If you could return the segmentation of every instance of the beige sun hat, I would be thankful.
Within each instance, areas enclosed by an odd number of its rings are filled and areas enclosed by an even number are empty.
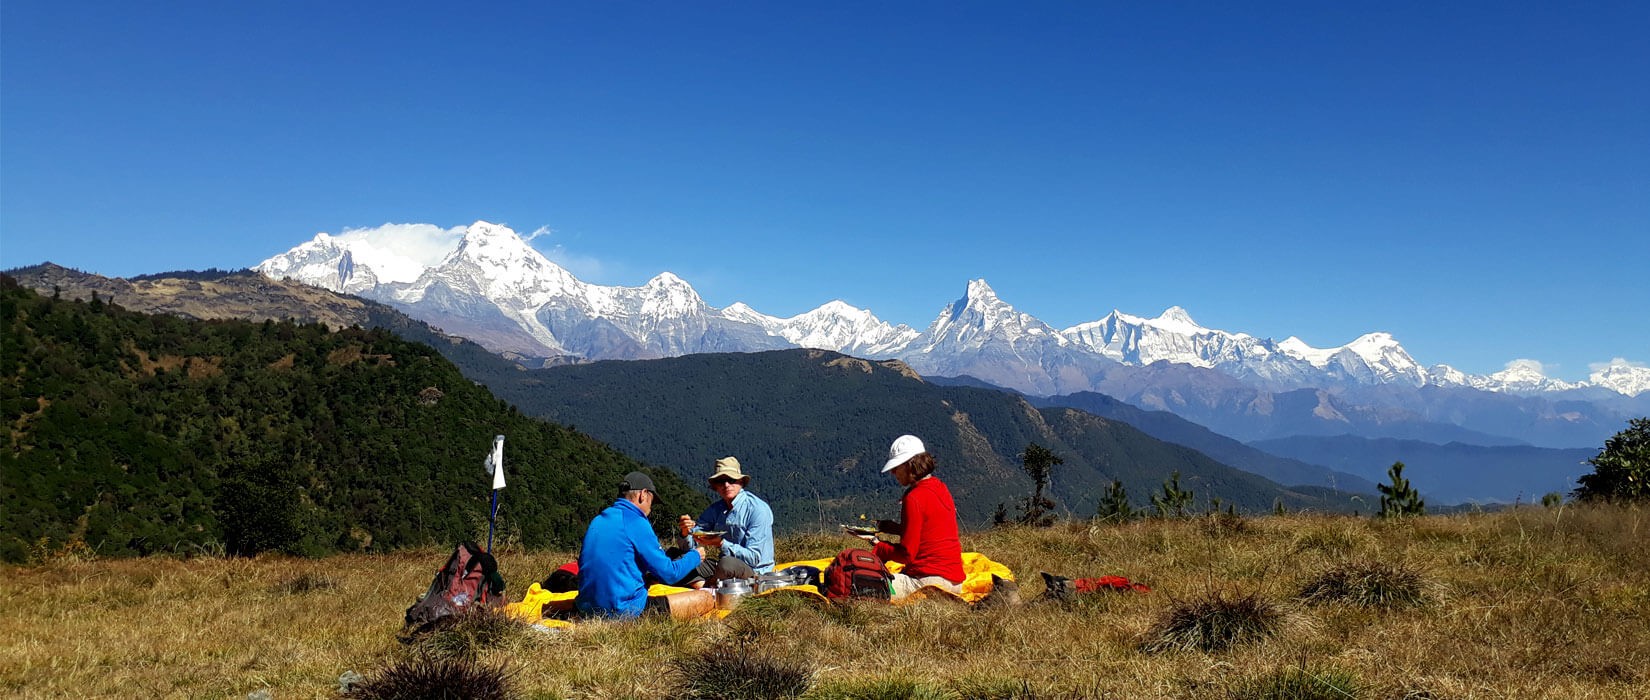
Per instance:
[[[748,485],[751,479],[749,475],[743,474],[740,463],[736,457],[728,456],[715,461],[716,470],[707,478],[709,482],[721,477],[731,478],[738,481],[743,485]]]

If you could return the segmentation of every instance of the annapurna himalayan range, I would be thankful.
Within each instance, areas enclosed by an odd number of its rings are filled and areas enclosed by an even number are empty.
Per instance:
[[[970,280],[964,297],[946,306],[925,331],[884,322],[868,311],[835,300],[791,318],[770,317],[741,302],[719,309],[708,306],[687,282],[665,271],[638,288],[587,284],[546,258],[509,227],[480,221],[462,228],[410,227],[449,234],[452,245],[433,264],[406,249],[349,232],[336,237],[326,233],[257,265],[256,271],[382,302],[494,351],[525,358],[644,359],[710,352],[746,352],[801,347],[830,350],[872,359],[900,359],[925,376],[969,376],[1039,396],[1093,390],[1098,377],[1117,365],[1143,366],[1162,361],[1217,371],[1243,384],[1270,391],[1339,386],[1467,387],[1510,394],[1544,394],[1592,389],[1633,397],[1650,389],[1650,369],[1616,361],[1578,384],[1545,377],[1535,365],[1518,363],[1491,375],[1470,375],[1443,364],[1423,368],[1389,333],[1369,333],[1339,348],[1315,348],[1294,337],[1281,341],[1201,327],[1178,305],[1151,319],[1113,311],[1101,319],[1058,330],[1000,300],[984,280]]]

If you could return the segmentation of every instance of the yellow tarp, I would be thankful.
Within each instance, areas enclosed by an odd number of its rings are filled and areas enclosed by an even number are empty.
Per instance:
[[[960,597],[970,603],[976,602],[990,593],[993,587],[992,574],[1009,581],[1015,580],[1013,573],[1006,567],[977,552],[964,552],[962,556],[965,579],[961,586],[962,591]],[[832,562],[831,558],[790,562],[776,566],[775,571],[795,566],[809,566],[823,571]],[[927,597],[926,593],[934,593],[953,598],[958,596],[947,591],[932,587],[926,587],[912,594],[911,599],[921,599]],[[899,573],[904,565],[897,562],[888,562],[885,567],[892,573]]]
[[[961,596],[930,586],[917,591],[900,602],[912,602],[932,597],[958,599],[973,603],[989,594],[993,587],[992,574],[1007,580],[1015,580],[1012,571],[980,553],[966,552],[962,554],[965,576]],[[552,610],[566,610],[572,608],[577,592],[552,593],[541,588],[540,583],[532,583],[521,602],[504,605],[505,613],[522,621],[552,628],[570,626],[569,621],[543,618],[543,612],[547,607]],[[774,594],[803,595],[823,601],[827,600],[815,586],[792,586],[756,594],[762,596]],[[795,566],[809,566],[823,571],[832,562],[831,558],[789,562],[775,567],[776,571]],[[693,589],[655,584],[648,588],[649,597],[665,596]],[[731,611],[716,610],[707,615],[705,619],[721,619]],[[889,562],[886,568],[897,574],[904,566],[896,562]]]

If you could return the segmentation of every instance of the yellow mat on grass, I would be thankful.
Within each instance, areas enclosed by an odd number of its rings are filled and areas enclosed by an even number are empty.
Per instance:
[[[959,599],[973,604],[991,592],[993,586],[992,574],[1007,580],[1014,580],[1013,573],[1006,567],[977,552],[966,552],[962,554],[965,576],[961,595],[930,586],[915,592],[900,602],[912,602],[932,597]],[[552,628],[571,626],[569,621],[543,618],[544,609],[567,610],[573,607],[576,591],[558,593],[546,591],[536,582],[531,584],[522,601],[505,605],[504,612],[512,617],[530,623]],[[823,601],[827,600],[815,586],[807,585],[781,588],[755,594],[759,597],[774,594],[801,595]],[[776,571],[795,566],[809,566],[823,571],[832,562],[831,558],[789,562],[775,567]],[[660,597],[693,589],[655,584],[648,588],[648,597]],[[727,616],[731,611],[718,609],[706,615],[704,619],[719,619]],[[891,562],[886,565],[890,572],[898,573],[904,566],[896,562]]]

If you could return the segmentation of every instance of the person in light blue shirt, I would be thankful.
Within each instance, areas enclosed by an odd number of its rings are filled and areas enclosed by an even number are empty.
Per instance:
[[[632,472],[625,477],[618,500],[595,517],[585,534],[579,560],[579,588],[574,607],[583,615],[614,617],[638,617],[655,605],[655,612],[666,613],[669,609],[663,598],[649,599],[644,573],[665,581],[675,581],[691,575],[704,558],[702,546],[673,557],[662,549],[648,519],[658,496],[651,478],[642,472]]]
[[[716,469],[708,479],[711,488],[720,498],[706,509],[696,521],[688,515],[680,516],[678,524],[683,536],[692,538],[699,545],[705,547],[720,547],[721,556],[701,563],[691,576],[679,581],[678,585],[702,586],[709,582],[733,578],[749,578],[774,571],[773,516],[769,505],[746,489],[751,480],[751,476],[743,474],[739,461],[731,456],[715,461]]]

